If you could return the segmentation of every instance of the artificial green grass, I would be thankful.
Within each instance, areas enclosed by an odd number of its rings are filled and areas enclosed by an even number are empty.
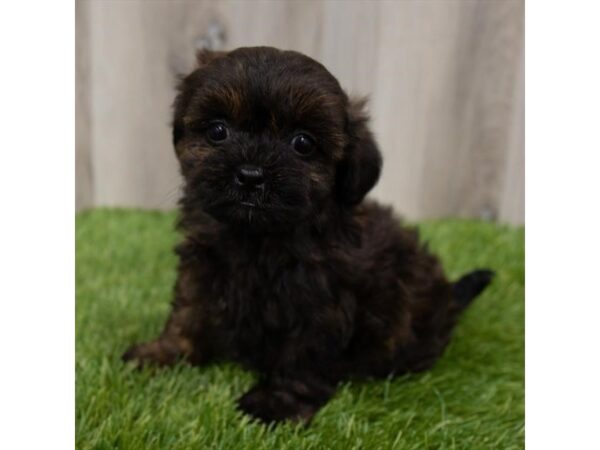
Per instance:
[[[472,221],[448,220],[420,224],[423,239],[429,240],[431,248],[440,255],[451,279],[475,267],[490,267],[498,272],[493,284],[466,312],[445,355],[430,372],[387,380],[346,383],[318,414],[309,428],[286,424],[270,429],[252,422],[235,410],[235,399],[251,386],[254,376],[230,363],[195,369],[184,365],[158,371],[134,371],[120,363],[120,354],[132,343],[156,337],[167,317],[177,261],[171,249],[179,238],[173,230],[175,214],[124,210],[98,210],[81,213],[76,217],[76,444],[78,449],[247,449],[359,449],[509,449],[524,447],[524,229]]]

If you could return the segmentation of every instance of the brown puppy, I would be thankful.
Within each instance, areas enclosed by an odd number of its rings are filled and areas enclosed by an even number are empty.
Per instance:
[[[382,161],[360,102],[350,101],[334,77],[319,63],[297,52],[262,47],[238,49],[228,53],[201,52],[198,56],[199,67],[181,82],[174,109],[173,140],[185,182],[179,225],[185,239],[177,249],[180,260],[172,313],[159,339],[132,347],[123,357],[141,364],[171,365],[182,358],[195,365],[222,358],[237,361],[260,373],[260,381],[238,401],[240,409],[267,423],[286,419],[308,421],[333,394],[338,382],[350,376],[384,376],[428,369],[443,352],[459,314],[491,281],[491,271],[474,271],[455,283],[448,282],[437,259],[420,246],[416,231],[402,228],[389,209],[362,199],[378,180]]]

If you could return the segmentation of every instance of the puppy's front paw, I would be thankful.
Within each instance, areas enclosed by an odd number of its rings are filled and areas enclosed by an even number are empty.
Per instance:
[[[245,413],[264,423],[272,423],[287,420],[298,422],[309,423],[319,407],[297,398],[293,393],[280,389],[274,389],[267,386],[255,386],[238,400],[238,408]]]
[[[149,366],[161,366],[172,365],[176,360],[176,354],[164,346],[160,340],[138,344],[131,347],[122,355],[122,360],[125,362],[133,362],[138,367]]]

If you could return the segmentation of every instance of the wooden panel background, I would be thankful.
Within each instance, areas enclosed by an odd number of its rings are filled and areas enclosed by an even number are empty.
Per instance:
[[[243,0],[202,1],[80,0],[76,4],[77,62],[76,208],[102,205],[168,209],[175,205],[180,181],[169,137],[170,108],[176,76],[192,68],[194,48],[207,43],[223,49],[255,45],[269,45],[301,51],[323,62],[351,94],[369,94],[373,128],[386,159],[382,179],[372,195],[386,202],[411,219],[452,216],[480,217],[514,223],[524,223],[524,8],[522,0],[391,0],[387,1]],[[222,29],[223,37],[212,31]]]

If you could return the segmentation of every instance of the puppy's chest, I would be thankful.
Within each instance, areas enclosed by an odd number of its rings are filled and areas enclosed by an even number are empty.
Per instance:
[[[333,295],[331,288],[332,282],[331,277],[324,265],[312,260],[304,259],[293,253],[281,248],[254,248],[222,260],[219,284],[217,303],[224,325],[241,333],[256,336],[262,336],[268,333],[272,333],[285,335],[294,332],[303,325],[318,308],[319,300]]]

